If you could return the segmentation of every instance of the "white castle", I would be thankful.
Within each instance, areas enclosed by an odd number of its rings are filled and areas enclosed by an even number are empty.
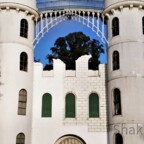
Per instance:
[[[36,4],[36,0],[0,0],[0,144],[144,144],[144,0],[105,0],[105,7],[100,10],[98,9],[95,16],[95,9],[80,9],[60,11],[51,11],[48,13],[38,10]],[[42,24],[49,23],[53,26],[52,21],[56,20],[58,16],[66,13],[71,19],[72,13],[78,16],[78,22],[83,15],[83,25],[85,18],[85,13],[88,18],[88,27],[92,26],[92,31],[96,28],[98,33],[100,32],[103,39],[108,42],[107,50],[108,52],[108,62],[107,66],[103,64],[99,64],[99,71],[88,70],[88,61],[91,56],[82,56],[76,62],[76,71],[65,70],[65,64],[59,60],[54,60],[54,69],[50,71],[43,71],[42,64],[38,63],[33,63],[34,41],[34,34],[36,34],[36,40],[40,40],[40,34],[43,35],[46,27],[48,31],[48,24],[45,28]],[[94,20],[91,24],[88,16],[95,17],[103,20],[102,26],[102,30],[98,29],[99,21],[94,26]],[[107,19],[108,39],[106,40],[104,36],[104,23]],[[49,17],[51,21],[43,21],[45,17]],[[41,28],[41,33],[37,31]],[[36,24],[40,22],[39,26]]]

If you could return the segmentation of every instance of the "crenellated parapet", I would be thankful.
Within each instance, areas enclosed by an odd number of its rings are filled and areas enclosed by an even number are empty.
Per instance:
[[[43,71],[43,67],[41,63],[34,63],[34,70],[35,68],[34,72],[38,75],[42,77],[58,77],[56,76],[62,77],[60,76],[66,77],[105,77],[105,66],[104,64],[100,64],[99,66],[99,70],[89,70],[88,67],[88,61],[91,56],[88,56],[87,55],[80,57],[76,62],[76,70],[66,70],[66,66],[65,65],[62,61],[58,59],[54,59],[53,62],[54,60],[54,69],[49,71]],[[61,75],[60,75],[60,71],[63,74]]]
[[[40,102],[43,94],[48,93],[52,95],[53,103],[54,104],[53,109],[52,116],[49,120],[49,122],[52,121],[59,121],[63,126],[61,129],[65,131],[69,126],[73,126],[73,132],[71,133],[75,133],[75,128],[77,125],[77,129],[80,130],[82,126],[86,127],[88,132],[101,132],[105,133],[107,130],[107,108],[106,85],[106,67],[103,63],[99,65],[99,70],[89,70],[88,67],[88,60],[89,60],[91,56],[85,55],[86,56],[82,56],[77,60],[76,61],[76,70],[67,70],[65,69],[65,65],[62,61],[58,59],[53,61],[54,63],[54,69],[50,71],[43,71],[42,68],[42,64],[38,63],[34,63],[34,98],[33,100],[34,104],[38,103],[38,105],[33,106],[39,108],[36,115],[36,113],[34,113],[34,117],[36,116],[37,117],[41,115],[41,107],[42,107]],[[74,95],[76,99],[76,112],[75,117],[66,117],[65,114],[65,99],[67,94],[69,94],[69,93]],[[89,112],[89,98],[91,94],[94,94],[98,96],[99,102],[99,112],[98,116],[90,117]],[[34,118],[35,121],[38,118]],[[43,121],[41,120],[40,124]]]

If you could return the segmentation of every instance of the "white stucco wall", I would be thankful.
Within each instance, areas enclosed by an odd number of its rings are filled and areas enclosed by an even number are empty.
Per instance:
[[[17,43],[28,46],[29,47],[33,49],[33,45],[32,45],[34,37],[34,22],[31,17],[31,15],[26,15],[24,12],[20,11],[18,12],[14,9],[7,10],[5,9],[1,11],[0,16],[0,38],[1,36],[0,41],[2,43]],[[20,36],[20,23],[22,19],[26,19],[28,23],[28,39],[21,37]]]
[[[22,5],[33,8],[34,9],[36,9],[36,0],[0,0],[0,4],[5,4],[6,3],[13,4],[17,5],[18,4]]]
[[[43,73],[42,69],[42,65],[38,63],[34,63],[34,79],[33,104],[32,139],[32,144],[37,144],[41,143],[46,144],[50,144],[48,143],[54,144],[57,139],[65,135],[76,135],[80,137],[88,144],[94,144],[98,142],[102,144],[107,144],[107,133],[106,110],[106,100],[105,77],[105,65],[99,65],[99,71],[92,72],[88,70],[88,62],[89,56],[83,56],[77,60],[76,65],[76,71],[65,71],[65,64],[59,60],[54,60],[54,70],[51,72],[48,71]],[[88,97],[92,92],[96,92],[99,96],[100,100],[100,118],[88,118]],[[65,97],[68,92],[74,93],[76,97],[76,118],[65,118]],[[44,93],[50,93],[52,96],[52,117],[46,118],[41,117],[42,107],[42,97]]]
[[[12,43],[8,43],[6,44],[0,44],[1,62],[1,81],[2,85],[0,86],[1,88],[0,106],[0,112],[1,116],[0,121],[0,143],[5,144],[9,143],[13,143],[14,144],[16,141],[16,136],[17,134],[22,132],[25,134],[26,138],[26,143],[30,143],[31,133],[31,115],[32,109],[31,111],[32,95],[32,84],[33,78],[32,76],[33,66],[31,62],[33,61],[32,56],[33,58],[32,50],[27,48],[26,46],[18,44],[17,45]],[[26,89],[28,94],[27,98],[27,109],[26,116],[22,116],[17,114],[18,110],[18,105],[19,91],[22,89]],[[28,61],[29,63],[28,68],[28,72],[24,72],[19,70],[19,61],[20,53],[23,51],[27,52],[27,53],[29,57]]]
[[[31,131],[32,113],[33,81],[33,47],[32,43],[34,36],[34,23],[30,13],[28,16],[25,12],[18,9],[16,10],[18,4],[15,3],[14,7],[8,7],[11,5],[7,3],[4,4],[3,2],[11,2],[13,1],[0,1],[0,8],[2,8],[0,14],[0,66],[1,72],[0,83],[1,81],[0,90],[0,115],[1,113],[0,122],[0,144],[6,144],[10,143],[15,144],[16,142],[16,136],[20,133],[24,133],[26,138],[24,143],[31,144]],[[19,91],[24,88],[27,92],[26,115],[18,115],[18,109]],[[28,56],[28,72],[20,71],[20,55],[22,52],[26,52]],[[26,19],[28,22],[29,31],[28,32],[28,38],[20,37],[20,23],[21,19]],[[33,1],[29,1],[29,5]],[[21,9],[23,7],[27,7],[21,5]],[[29,7],[32,11],[33,9]],[[15,2],[19,1],[14,1]],[[24,5],[24,0],[23,3]]]
[[[105,6],[106,8],[111,7],[115,8],[113,7],[118,6],[125,5],[125,6],[130,4],[134,4],[139,5],[139,4],[144,5],[143,1],[144,3],[144,0],[105,0]]]
[[[118,132],[117,130],[119,128],[119,132],[122,135],[124,143],[130,144],[134,144],[136,143],[140,144],[144,143],[143,134],[137,132],[137,125],[143,125],[144,121],[143,111],[144,107],[143,99],[144,79],[143,80],[144,72],[144,56],[143,58],[144,51],[143,46],[144,48],[144,38],[142,25],[143,11],[140,6],[141,4],[140,2],[138,6],[134,5],[130,6],[134,1],[129,1],[129,5],[126,5],[120,2],[121,8],[116,5],[117,1],[111,1],[114,5],[111,7],[112,13],[109,13],[108,28],[108,37],[109,41],[108,48],[108,95],[109,115],[108,114],[109,121],[109,143],[112,144],[115,142],[114,134]],[[121,93],[121,103],[122,115],[114,115],[113,112],[114,107],[113,96],[113,91],[117,87]],[[112,21],[114,17],[119,17],[119,35],[112,37]],[[119,51],[120,68],[117,70],[113,70],[113,61],[112,56],[114,51]],[[126,132],[121,128],[126,128],[128,132]],[[135,132],[130,132],[133,128]],[[115,125],[117,129],[114,129]],[[108,12],[109,8],[106,11]],[[123,1],[126,2],[128,1]]]
[[[24,133],[26,138],[25,141],[26,144],[54,144],[61,137],[65,135],[75,135],[80,137],[88,144],[94,144],[98,143],[103,144],[114,144],[114,134],[118,132],[122,134],[124,143],[129,144],[143,144],[144,138],[141,132],[144,134],[144,129],[139,133],[137,133],[138,127],[143,127],[144,119],[143,113],[144,103],[143,99],[144,81],[144,37],[142,31],[142,18],[144,15],[144,0],[106,0],[106,8],[104,12],[107,12],[108,16],[108,38],[109,42],[108,47],[108,88],[106,84],[106,72],[105,65],[100,65],[98,71],[88,70],[88,62],[89,56],[83,56],[76,61],[76,71],[66,71],[64,63],[59,60],[54,60],[54,70],[45,72],[42,69],[42,65],[38,63],[33,64],[33,47],[32,43],[34,38],[34,18],[39,15],[36,11],[36,4],[34,0],[0,0],[0,70],[1,74],[0,79],[0,144],[16,144],[16,137],[18,133]],[[88,113],[88,97],[93,91],[99,95],[100,105],[100,118],[89,118]],[[65,118],[65,95],[70,92],[74,93],[76,97],[76,118]],[[42,97],[44,93],[50,93],[52,96],[52,118],[41,118],[42,104]],[[17,115],[18,105],[18,94],[20,89],[26,89],[28,95],[26,116]],[[113,116],[113,88],[119,88],[121,92],[121,99],[122,115],[118,116]],[[28,55],[28,72],[19,71],[19,57],[21,52],[25,51]],[[29,22],[28,40],[19,36],[20,28],[20,20],[24,18]],[[112,54],[116,49],[120,55],[120,69],[116,71],[112,71]],[[111,22],[114,17],[119,17],[120,34],[116,37],[112,37],[112,26]],[[109,110],[107,113],[107,94],[108,96],[108,102]],[[109,130],[107,131],[107,123],[109,123]],[[109,121],[107,121],[107,116],[108,114]],[[130,132],[132,127],[134,131]],[[107,139],[107,134],[109,132],[109,136]],[[126,132],[123,128],[127,128]]]

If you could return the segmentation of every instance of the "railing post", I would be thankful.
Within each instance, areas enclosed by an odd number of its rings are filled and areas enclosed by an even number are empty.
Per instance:
[[[95,14],[96,13],[92,12],[92,30],[94,30],[94,21],[95,23],[94,19],[95,20],[94,18]]]
[[[84,20],[85,12],[83,10],[83,25],[85,25]]]
[[[89,19],[90,12],[89,11],[87,12],[88,16],[88,21],[87,26],[90,27],[89,24],[90,20]]]
[[[108,14],[102,15],[104,14],[100,14],[100,11],[82,10],[77,10],[71,9],[73,10],[67,10],[49,11],[40,14],[40,17],[36,17],[35,19],[36,23],[35,30],[35,36],[34,43],[33,41],[34,46],[39,43],[39,41],[44,35],[46,31],[47,33],[49,29],[65,20],[67,20],[66,15],[72,15],[72,20],[74,20],[78,22],[80,22],[88,27],[98,35],[101,39],[101,40],[106,42],[107,44],[108,42],[108,41],[105,36],[105,26],[104,21],[105,23],[105,17],[109,17],[109,15]],[[87,18],[85,15],[87,11]],[[100,19],[101,16],[102,22]],[[96,20],[95,18],[96,16]]]
[[[104,28],[104,15],[102,13],[102,40],[104,40],[104,31],[105,33]]]
[[[99,26],[99,19],[100,13],[98,11],[97,16],[97,34],[99,37],[99,29],[100,31]]]

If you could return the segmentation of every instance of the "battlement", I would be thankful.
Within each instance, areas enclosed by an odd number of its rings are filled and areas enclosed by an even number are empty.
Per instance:
[[[57,59],[53,61],[54,63],[54,69],[50,71],[43,71],[42,66],[42,64],[38,63],[34,63],[34,90],[33,88],[34,95],[33,100],[36,105],[34,106],[41,108],[42,106],[41,104],[37,105],[41,100],[42,95],[45,93],[49,93],[52,95],[53,103],[53,114],[51,118],[49,119],[48,123],[50,123],[50,121],[54,122],[61,122],[65,126],[66,130],[68,127],[73,125],[73,130],[76,126],[81,129],[81,125],[87,127],[87,131],[92,132],[104,132],[104,134],[107,130],[106,107],[106,72],[106,67],[103,63],[99,65],[99,70],[88,70],[88,60],[92,57],[88,55],[84,55],[79,58],[76,62],[76,70],[66,70],[66,66],[61,60]],[[73,93],[75,96],[77,100],[76,105],[76,117],[74,118],[69,118],[65,117],[65,106],[64,102],[65,96],[69,93]],[[89,117],[88,113],[89,109],[88,102],[88,98],[91,93],[95,93],[98,94],[100,100],[100,104],[99,109],[100,117],[94,117],[96,118]],[[39,116],[41,112],[41,110],[40,109],[39,112]],[[35,114],[36,117],[37,115],[37,110]],[[41,123],[43,123],[43,121],[41,118]],[[34,118],[35,121],[38,118]]]
[[[66,77],[100,77],[105,75],[105,66],[104,64],[100,64],[99,66],[99,70],[89,70],[88,67],[88,61],[91,56],[87,55],[83,56],[82,56],[77,60],[76,61],[76,70],[66,70],[66,66],[62,61],[58,59],[54,59],[53,62],[54,60],[54,69],[49,71],[43,71],[42,64],[40,63],[35,63],[34,66],[34,70],[35,68],[34,72],[43,77],[56,77],[60,76],[61,78],[61,76]]]

